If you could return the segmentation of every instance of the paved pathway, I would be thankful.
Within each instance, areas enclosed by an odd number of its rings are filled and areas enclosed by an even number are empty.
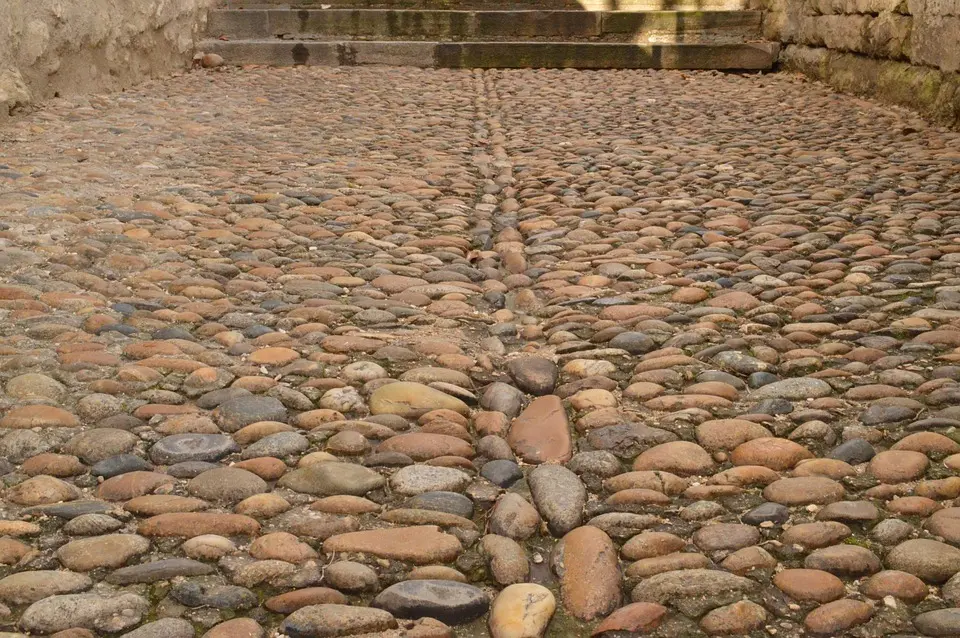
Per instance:
[[[57,103],[0,129],[0,472],[0,622],[9,630],[66,637],[441,636],[801,636],[960,635],[960,475],[960,134],[789,78],[666,72],[496,72],[302,69],[198,72],[122,94]]]

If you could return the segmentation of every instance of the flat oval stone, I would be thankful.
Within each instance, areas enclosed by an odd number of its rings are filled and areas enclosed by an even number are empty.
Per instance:
[[[710,454],[697,444],[686,441],[674,441],[655,446],[641,453],[634,462],[633,469],[639,471],[643,470],[664,471],[682,476],[705,475],[713,474],[716,468],[714,461]]]
[[[491,604],[488,595],[480,589],[469,584],[446,580],[408,580],[390,586],[377,595],[371,603],[373,607],[387,610],[396,617],[415,619],[429,616],[448,624],[466,624],[485,614]]]
[[[413,496],[404,502],[404,507],[412,509],[419,509],[443,512],[469,519],[474,515],[474,505],[470,498],[455,492],[437,491],[435,492],[426,492]]]
[[[235,503],[254,495],[268,492],[268,485],[263,479],[249,471],[234,467],[224,467],[206,471],[189,481],[187,485],[187,491],[192,495],[211,502],[228,503]]]
[[[445,467],[421,465],[412,465],[400,469],[390,478],[390,485],[395,492],[405,495],[412,495],[436,491],[457,491],[463,489],[471,480],[469,475],[458,469]]]
[[[507,366],[508,372],[518,387],[525,392],[538,396],[550,394],[556,386],[559,374],[558,366],[552,361],[539,357],[521,357],[508,361]]]
[[[91,469],[91,473],[95,476],[101,476],[106,479],[130,472],[139,471],[148,471],[153,469],[152,465],[144,459],[138,456],[131,454],[122,454],[110,457],[96,463]]]
[[[192,461],[216,461],[230,454],[240,451],[240,446],[230,437],[224,435],[187,433],[165,437],[156,443],[150,450],[150,457],[153,462],[160,465],[172,465],[178,463]]]
[[[804,560],[804,567],[811,569],[817,569],[829,572],[838,576],[855,577],[868,575],[878,572],[881,568],[880,559],[868,549],[854,545],[836,545],[815,550]]]
[[[243,515],[208,512],[191,512],[162,514],[152,517],[140,523],[137,531],[144,536],[151,537],[178,537],[191,538],[204,535],[235,536],[250,536],[259,532],[260,526],[255,519]]]
[[[417,461],[426,461],[441,456],[460,456],[466,458],[472,458],[474,454],[473,446],[458,437],[442,434],[422,432],[412,432],[391,437],[379,445],[377,451],[381,453],[392,452],[404,454]]]
[[[758,584],[750,579],[718,570],[704,569],[685,569],[657,574],[645,579],[634,588],[631,595],[634,602],[655,602],[665,605],[673,606],[685,615],[698,617],[712,609],[735,602],[743,598],[744,594],[751,593],[758,589]]]
[[[81,592],[91,587],[93,582],[88,576],[64,570],[37,570],[14,573],[0,579],[0,602],[17,605],[29,604],[50,596]]]
[[[960,549],[950,545],[931,539],[912,539],[899,544],[890,551],[886,558],[886,563],[890,568],[909,573],[929,583],[936,584],[944,583],[960,571]]]
[[[783,399],[798,401],[810,398],[820,398],[830,396],[833,391],[831,386],[825,381],[815,378],[804,377],[781,380],[765,385],[751,393],[751,398],[758,399]]]
[[[925,636],[940,637],[952,637],[960,634],[960,608],[947,608],[930,611],[917,615],[913,620],[913,626]]]
[[[235,432],[248,425],[261,421],[273,421],[286,422],[288,414],[286,407],[277,399],[272,397],[253,395],[241,395],[221,403],[214,411],[214,417],[222,430],[226,432]]]
[[[90,571],[101,567],[116,568],[125,565],[128,560],[149,550],[150,546],[150,541],[142,536],[131,534],[110,534],[102,536],[74,540],[60,547],[57,552],[57,557],[64,566],[75,571]]]
[[[788,569],[776,574],[772,583],[791,598],[800,602],[812,601],[819,603],[825,603],[841,598],[846,594],[843,582],[836,576],[826,571],[814,569]]]
[[[150,609],[150,604],[146,599],[136,594],[116,592],[108,596],[102,596],[98,594],[71,594],[50,596],[34,603],[24,611],[19,623],[26,631],[41,634],[51,634],[73,628],[98,629],[103,625],[109,627],[111,632],[121,631],[132,626],[137,625]],[[117,621],[107,623],[113,618]]]
[[[809,632],[816,634],[835,636],[846,630],[866,622],[873,616],[874,610],[872,604],[852,599],[842,599],[822,605],[808,614],[804,621],[804,625]]]
[[[193,626],[189,621],[178,618],[162,618],[162,619],[147,623],[130,632],[123,634],[123,638],[194,638],[195,634]]]
[[[668,612],[668,608],[656,603],[640,602],[627,605],[613,612],[597,626],[590,636],[599,636],[607,632],[642,633],[652,632],[658,628],[663,618]]]
[[[273,457],[281,459],[290,456],[296,456],[306,451],[310,446],[309,439],[298,432],[278,432],[264,437],[246,447],[240,457],[245,460],[263,457]]]
[[[845,496],[845,490],[840,483],[824,477],[794,477],[781,479],[770,484],[763,491],[763,497],[769,501],[789,506],[816,504],[826,504],[840,500]]]
[[[343,495],[362,496],[371,491],[380,487],[385,483],[385,478],[375,471],[360,465],[351,463],[324,462],[311,464],[288,473],[279,479],[277,486],[298,492],[323,496]]]

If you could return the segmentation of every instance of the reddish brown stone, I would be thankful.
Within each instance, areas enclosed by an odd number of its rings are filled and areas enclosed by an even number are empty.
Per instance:
[[[644,602],[631,604],[616,610],[604,619],[592,632],[591,636],[597,636],[607,632],[651,632],[657,628],[668,611],[666,607],[656,603]]]
[[[554,395],[547,395],[534,399],[529,405],[513,422],[510,426],[507,440],[514,452],[524,461],[535,464],[553,462],[565,462],[572,457],[572,445],[569,422],[560,398]]]
[[[199,513],[180,513],[162,514],[148,519],[139,524],[138,532],[144,536],[157,537],[182,537],[189,538],[209,534],[224,536],[248,536],[257,534],[260,527],[259,523],[250,517],[236,514],[210,513],[201,512]]]
[[[563,537],[562,561],[564,568],[561,578],[561,592],[563,604],[574,617],[588,622],[611,611],[620,603],[621,577],[618,564],[617,551],[608,535],[600,529],[587,525],[573,530]]]

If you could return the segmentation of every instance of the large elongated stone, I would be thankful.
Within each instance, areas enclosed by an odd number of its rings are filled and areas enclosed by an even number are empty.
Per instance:
[[[427,564],[435,562],[448,562],[454,560],[462,549],[460,542],[455,536],[441,532],[437,526],[415,526],[411,527],[369,530],[339,534],[328,538],[323,544],[323,552],[361,552],[384,558],[410,562],[416,564]]]
[[[215,571],[213,565],[185,558],[171,558],[122,568],[115,571],[106,578],[107,582],[118,585],[126,585],[138,583],[151,583],[163,580],[169,580],[179,576],[195,576],[208,574]]]
[[[191,538],[202,535],[213,534],[222,536],[253,535],[259,532],[260,527],[256,520],[245,515],[208,512],[191,512],[162,514],[152,517],[140,523],[138,530],[140,534],[150,537],[180,537]]]
[[[621,579],[616,548],[608,535],[600,529],[588,525],[577,528],[565,535],[557,550],[561,572],[560,576],[563,604],[573,616],[585,621],[590,621],[609,613],[619,606]]]

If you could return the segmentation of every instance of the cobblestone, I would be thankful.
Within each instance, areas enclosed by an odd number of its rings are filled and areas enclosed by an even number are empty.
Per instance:
[[[0,433],[2,501],[3,631],[220,635],[559,636],[614,635],[946,635],[956,628],[960,477],[960,134],[784,75],[758,76],[668,72],[470,71],[357,68],[204,69],[116,95],[56,100],[0,129]]]

